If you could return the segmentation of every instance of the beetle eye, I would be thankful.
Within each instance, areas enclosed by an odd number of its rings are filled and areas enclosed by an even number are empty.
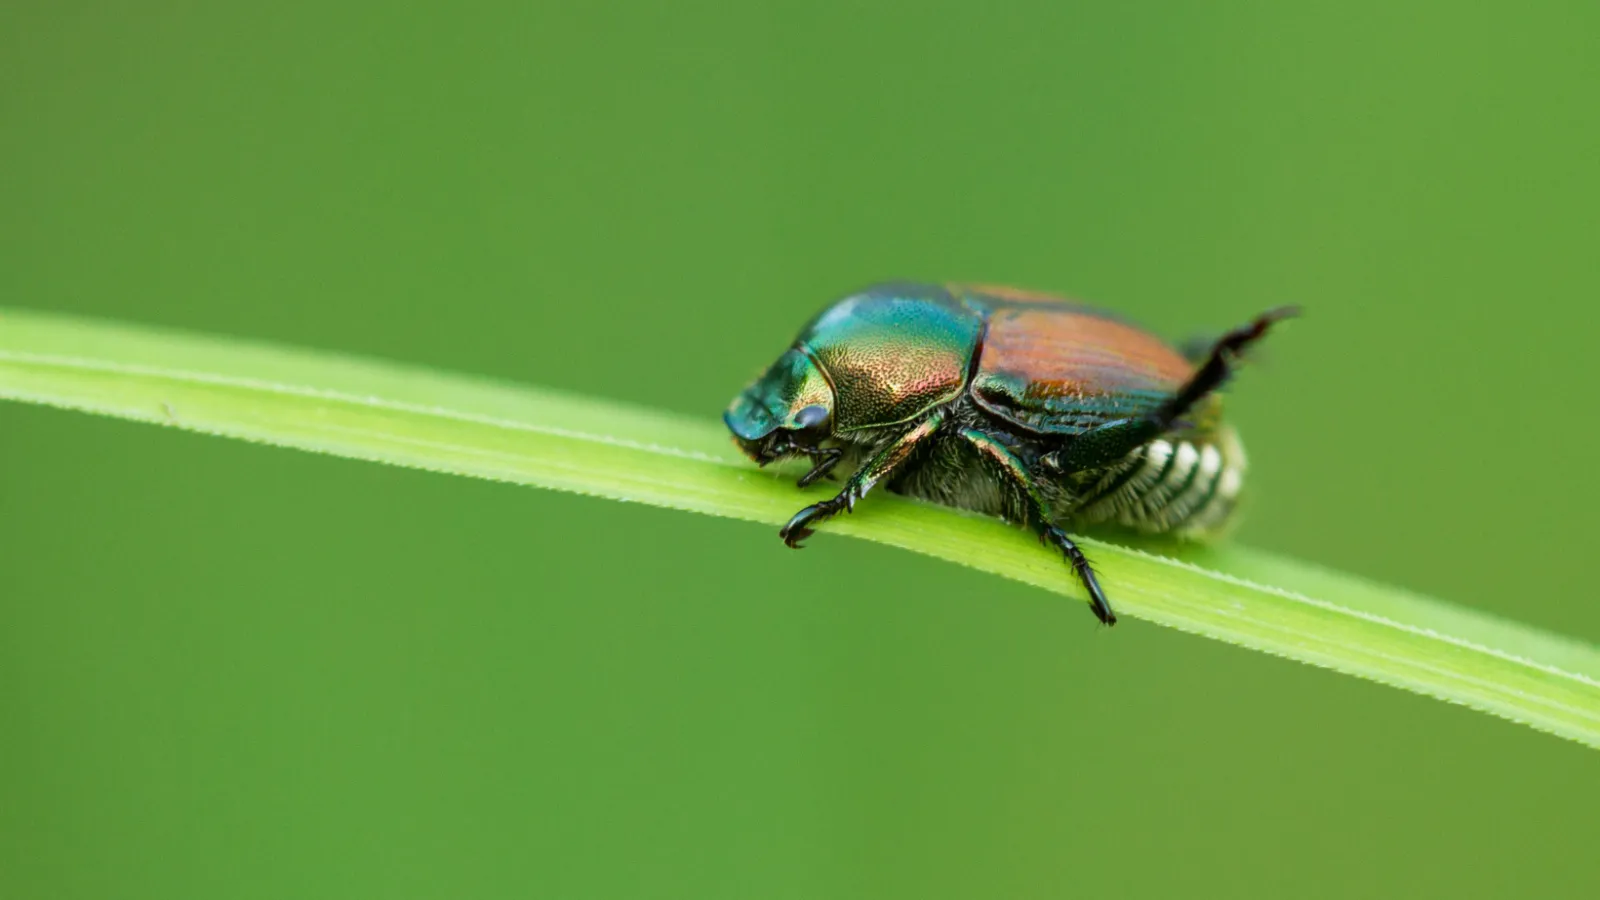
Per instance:
[[[793,418],[793,429],[819,438],[827,436],[826,428],[829,418],[829,412],[825,407],[818,405],[810,405],[798,411]]]

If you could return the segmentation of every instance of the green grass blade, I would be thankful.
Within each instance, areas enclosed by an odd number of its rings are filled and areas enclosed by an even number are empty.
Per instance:
[[[738,456],[715,419],[693,419],[603,400],[341,356],[29,312],[0,310],[0,397],[348,457],[497,480],[779,525],[800,505],[792,480],[758,470]],[[1183,561],[1096,541],[1085,541],[1124,616],[1165,625],[1459,703],[1600,749],[1600,652],[1593,645],[1238,546],[1185,552]],[[997,521],[908,502],[883,493],[826,529],[890,544],[1084,599],[1063,564],[1022,531]]]

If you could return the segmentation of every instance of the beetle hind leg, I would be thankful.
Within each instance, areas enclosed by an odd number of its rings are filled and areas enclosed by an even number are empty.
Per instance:
[[[1054,546],[1063,553],[1088,595],[1091,608],[1099,620],[1107,626],[1115,625],[1117,620],[1089,560],[1066,532],[1053,521],[1033,475],[1028,468],[1012,450],[993,436],[977,429],[967,428],[960,431],[962,437],[997,468],[1019,496],[1031,527],[1039,534],[1041,541]]]
[[[1076,472],[1101,468],[1114,464],[1139,448],[1183,424],[1182,420],[1198,402],[1221,387],[1232,374],[1243,351],[1264,337],[1272,325],[1284,319],[1299,315],[1296,307],[1284,307],[1262,314],[1248,324],[1235,329],[1215,340],[1187,382],[1147,415],[1114,421],[1075,436],[1055,464],[1061,471]]]
[[[1300,315],[1298,307],[1286,306],[1263,313],[1248,324],[1232,330],[1214,341],[1206,353],[1190,356],[1198,362],[1198,367],[1190,379],[1152,414],[1149,420],[1152,432],[1158,434],[1170,428],[1201,399],[1220,388],[1232,374],[1237,360],[1246,348],[1263,338],[1274,323]]]

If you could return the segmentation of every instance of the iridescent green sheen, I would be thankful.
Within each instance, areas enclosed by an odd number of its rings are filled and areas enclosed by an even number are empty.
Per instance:
[[[796,414],[810,406],[820,406],[831,412],[835,403],[832,386],[810,358],[799,349],[789,349],[772,366],[746,390],[736,397],[723,417],[733,433],[746,440],[759,440],[779,428],[796,428]]]
[[[983,315],[966,307],[941,285],[889,284],[877,286],[833,304],[808,324],[797,339],[796,346],[812,358],[831,381],[840,403],[834,411],[834,433],[905,423],[961,395],[983,325]]]
[[[881,284],[839,301],[813,318],[779,360],[734,400],[724,417],[731,430],[744,441],[758,440],[780,428],[794,428],[799,411],[813,405],[829,411],[831,431],[836,434],[908,422],[961,395],[983,324],[982,314],[966,307],[939,284]]]

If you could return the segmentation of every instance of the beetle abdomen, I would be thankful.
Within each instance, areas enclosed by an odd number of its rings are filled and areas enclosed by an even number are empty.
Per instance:
[[[1242,446],[1233,428],[1224,426],[1204,437],[1162,439],[1149,442],[1086,483],[1070,515],[1081,525],[1111,523],[1149,534],[1171,534],[1188,539],[1206,539],[1225,529],[1237,505],[1247,463]]]

